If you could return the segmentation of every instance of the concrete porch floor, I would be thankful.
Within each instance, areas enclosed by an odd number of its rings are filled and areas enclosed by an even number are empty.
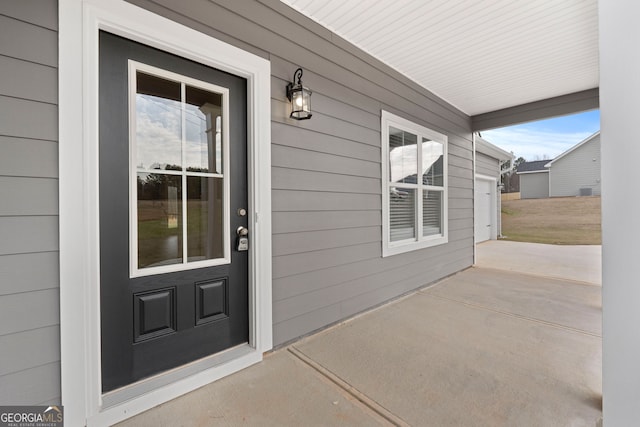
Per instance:
[[[574,256],[567,247],[499,242],[478,244],[478,265],[424,289],[267,355],[263,362],[123,422],[120,426],[233,426],[237,425],[274,426],[446,425],[465,426],[594,426],[601,415],[601,291],[599,284],[599,248],[572,247],[580,254]],[[583,276],[586,266],[597,271],[590,276]],[[517,260],[511,264],[504,259],[505,253]]]

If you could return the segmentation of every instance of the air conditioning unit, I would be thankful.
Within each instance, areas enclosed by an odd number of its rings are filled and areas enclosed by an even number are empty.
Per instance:
[[[587,187],[585,188],[580,188],[579,191],[579,195],[582,196],[592,196],[593,192],[593,190],[591,187]]]

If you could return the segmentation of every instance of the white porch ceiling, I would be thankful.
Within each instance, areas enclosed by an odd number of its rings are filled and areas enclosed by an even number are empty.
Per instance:
[[[468,114],[474,115],[598,87],[599,76],[597,0],[280,0],[387,64]]]

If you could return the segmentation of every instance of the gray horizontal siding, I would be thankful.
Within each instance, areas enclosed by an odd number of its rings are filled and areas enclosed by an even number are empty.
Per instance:
[[[0,350],[0,404],[25,404],[60,403],[59,265],[58,248],[58,195],[57,28],[57,2],[53,0],[0,2],[0,67],[2,74],[0,85],[0,207]]]
[[[353,315],[383,302],[431,283],[425,280],[424,275],[418,275],[402,281],[395,281],[389,284],[355,296],[335,304],[324,306],[291,319],[276,324],[274,330],[274,339],[278,342],[286,342],[327,326],[326,319],[342,319]],[[469,266],[469,257],[473,256],[472,246],[468,244],[468,248],[457,252],[457,259],[448,254],[448,262],[441,262],[432,270],[427,272],[434,277],[445,277]]]
[[[0,354],[0,372],[1,378],[10,373],[25,370],[57,361],[60,359],[59,350],[60,346],[59,327],[55,326],[50,326],[32,330],[21,333],[11,334],[0,336],[0,346],[3,350]]]
[[[328,287],[323,287],[317,290],[286,299],[277,301],[274,305],[274,323],[279,323],[283,321],[304,315],[309,312],[314,311],[320,308],[340,303],[344,300],[348,300],[357,296],[378,290],[378,288],[371,285],[372,278],[381,289],[395,282],[400,282],[416,278],[424,280],[424,276],[420,272],[408,267],[407,265],[389,269],[378,273],[373,277],[369,276],[361,277],[351,281],[341,283],[337,285]],[[417,286],[425,284],[424,282]]]
[[[274,234],[290,233],[311,231],[328,230],[336,230],[362,227],[381,226],[381,214],[379,210],[359,210],[349,211],[345,210],[341,211],[304,211],[282,212],[274,212],[272,216],[272,229]]]
[[[57,250],[49,252],[42,252],[0,256],[0,295],[8,295],[16,293],[25,293],[47,289],[56,288],[59,286],[59,258]]]
[[[38,140],[16,137],[0,136],[0,149],[2,153],[0,157],[0,175],[10,177],[27,177],[58,178],[58,145],[56,141]]]
[[[486,155],[482,153],[476,152],[476,173],[488,176],[495,178],[499,178],[499,161]]]
[[[58,179],[43,178],[15,177],[0,176],[0,198],[3,202],[0,206],[0,216],[21,215],[58,215]]]
[[[405,253],[402,257],[391,257],[382,262],[374,257],[368,257],[364,259],[358,259],[354,257],[343,262],[323,269],[305,271],[302,267],[298,273],[278,278],[278,286],[274,288],[274,300],[283,301],[298,295],[302,295],[325,288],[331,288],[341,284],[362,278],[375,279],[380,274],[386,271],[399,268],[416,271],[411,267],[416,263],[421,262],[424,258],[424,253],[417,251]],[[466,243],[468,235],[463,237],[461,241],[452,240],[452,244],[447,249],[437,248],[429,248],[430,254],[433,259],[440,257],[445,259],[453,252],[459,251]],[[292,256],[290,257],[277,257],[275,261],[285,262],[298,257]],[[467,228],[473,228],[472,220]]]
[[[57,67],[57,52],[58,46],[57,31],[45,28],[8,16],[0,15],[0,54],[6,56],[53,67]],[[38,7],[38,2],[30,2],[32,7]],[[42,2],[50,2],[50,0],[45,0]]]
[[[59,326],[56,325],[0,336],[0,381],[0,401],[4,405],[32,405],[47,401],[60,403],[60,343]],[[24,319],[24,315],[11,322],[13,323]],[[34,313],[21,307],[25,313]],[[47,305],[52,305],[52,301],[48,301]],[[55,323],[59,323],[59,319],[55,319]]]
[[[56,141],[58,133],[57,112],[57,106],[51,104],[4,96],[0,94],[0,133],[5,136]]]
[[[272,242],[274,257],[293,254],[300,254],[325,249],[348,247],[375,242],[379,242],[381,233],[381,227],[376,226],[372,227],[358,227],[316,231],[300,232],[281,234],[274,234]]]
[[[47,404],[45,402],[52,402],[55,404],[61,404],[59,383],[60,385],[60,369],[59,362],[57,361],[27,370],[14,373],[6,376],[0,377],[0,400],[6,405],[30,405]]]
[[[382,207],[381,198],[379,193],[369,194],[360,194],[338,193],[323,192],[302,190],[281,190],[273,188],[272,197],[273,212],[282,212],[327,211],[362,210],[375,210],[380,213]]]
[[[27,292],[3,296],[0,300],[0,336],[59,324],[59,305],[51,302],[59,300],[59,292],[57,288],[44,290]],[[28,310],[24,309],[28,306]]]
[[[313,191],[357,193],[367,193],[380,194],[380,179],[370,178],[348,175],[339,175],[327,172],[320,172],[297,169],[273,168],[272,173],[272,185],[274,189],[304,190]]]
[[[349,140],[339,136],[334,136],[324,133],[320,133],[287,124],[272,122],[272,140],[282,146],[304,149],[315,152],[332,154],[336,156],[351,157],[365,161],[380,162],[380,147]]]
[[[600,152],[600,134],[595,137],[556,161],[551,166],[549,174],[550,186],[550,197],[556,197],[579,196],[581,188],[590,188],[593,195],[601,195],[600,170],[601,159]]]
[[[29,0],[11,1],[6,1],[0,2],[0,15],[5,15],[31,24],[36,25],[52,30],[58,30],[58,12],[57,8],[58,6],[56,1],[35,0]]]
[[[273,278],[279,278],[306,272],[321,270],[362,260],[380,257],[381,247],[380,242],[373,242],[364,244],[326,249],[309,252],[274,257],[273,262]]]
[[[57,104],[57,72],[56,68],[6,56],[0,56],[0,68],[4,76],[0,81],[0,92],[4,95],[53,104]]]
[[[320,153],[312,151],[276,145],[272,145],[272,166],[284,168],[324,172],[341,175],[352,175],[369,178],[380,179],[381,172],[379,161],[375,162],[347,157],[338,156],[331,154]]]
[[[0,255],[23,254],[38,252],[58,251],[58,216],[11,216],[9,217],[0,217]]]

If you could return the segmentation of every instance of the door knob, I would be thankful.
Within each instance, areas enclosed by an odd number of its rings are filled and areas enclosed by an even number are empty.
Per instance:
[[[237,240],[236,247],[237,251],[247,251],[249,248],[249,240],[247,236],[248,236],[249,230],[245,227],[242,226],[238,227],[236,231],[237,235]]]

